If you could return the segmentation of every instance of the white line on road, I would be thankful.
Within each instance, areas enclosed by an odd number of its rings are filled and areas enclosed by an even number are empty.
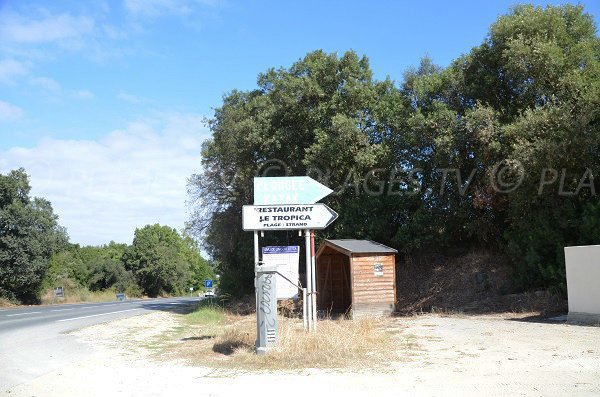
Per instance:
[[[134,308],[136,309],[130,309],[112,312],[85,316],[78,317],[66,319],[58,320],[55,322],[60,322],[69,321],[87,318],[101,316],[119,313],[127,312],[137,310],[139,310],[139,308]]]
[[[6,315],[6,317],[17,316],[32,314],[34,314],[43,313],[38,311],[36,312],[30,312],[24,313],[10,314]]]
[[[50,311],[55,312],[65,311],[74,310],[74,308],[68,308],[64,309],[56,309]]]

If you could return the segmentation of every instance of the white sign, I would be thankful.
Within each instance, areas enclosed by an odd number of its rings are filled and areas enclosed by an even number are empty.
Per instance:
[[[243,206],[242,216],[243,220],[243,230],[287,230],[310,229],[323,229],[328,226],[337,218],[338,214],[327,206],[319,203],[320,204],[302,205],[249,205]]]
[[[258,177],[254,178],[254,205],[279,204],[312,204],[332,193],[333,191],[327,187],[307,176],[293,176],[289,177]]]
[[[278,274],[276,283],[277,287],[276,291],[277,299],[297,298],[298,293],[299,267],[299,246],[266,246],[262,248],[262,259],[264,264],[277,266],[277,270]]]

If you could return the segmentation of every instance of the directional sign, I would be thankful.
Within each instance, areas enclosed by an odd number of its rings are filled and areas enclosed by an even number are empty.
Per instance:
[[[207,280],[204,280],[204,287],[207,288],[213,288],[213,280],[209,280],[211,279]]]
[[[324,204],[318,203],[317,204],[293,205],[286,204],[282,205],[249,205],[243,206],[242,216],[244,230],[286,230],[311,229],[323,229],[330,225],[338,216],[337,213]]]
[[[254,205],[280,204],[312,204],[332,193],[332,190],[318,182],[307,176],[294,176],[290,177],[258,177],[254,178]]]

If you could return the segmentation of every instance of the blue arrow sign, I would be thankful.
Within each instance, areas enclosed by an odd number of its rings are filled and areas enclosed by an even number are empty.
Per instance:
[[[307,176],[294,176],[290,177],[254,177],[254,205],[283,204],[313,204],[333,192],[332,190],[318,182]]]

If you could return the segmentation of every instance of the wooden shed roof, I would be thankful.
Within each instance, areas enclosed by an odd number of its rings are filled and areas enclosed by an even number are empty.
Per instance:
[[[325,240],[323,246],[319,250],[320,253],[325,246],[329,246],[343,252],[347,255],[358,253],[362,254],[367,253],[397,253],[398,251],[392,248],[376,242],[369,240],[343,239],[333,239],[329,240]]]

